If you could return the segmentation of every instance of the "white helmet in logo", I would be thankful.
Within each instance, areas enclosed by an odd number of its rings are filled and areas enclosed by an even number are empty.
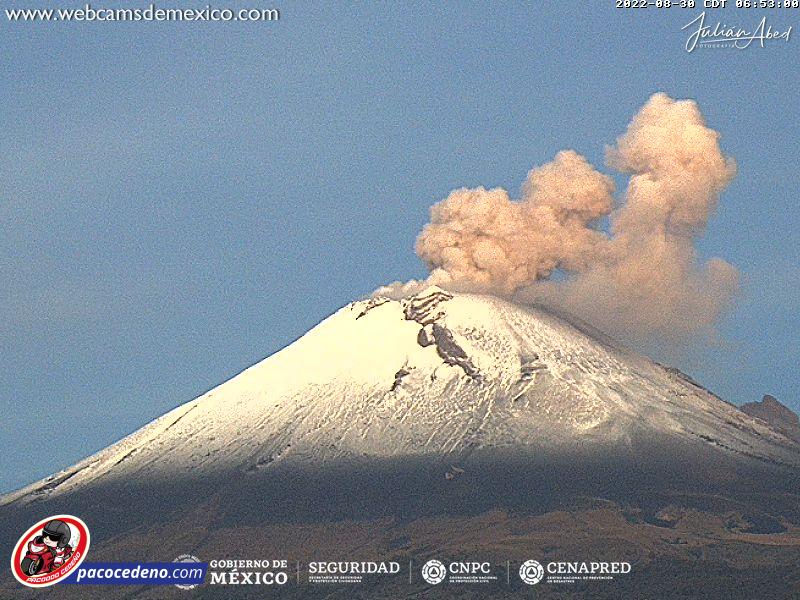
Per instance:
[[[444,564],[438,560],[432,559],[425,563],[422,569],[422,577],[427,583],[435,585],[441,583],[446,577],[446,568]]]
[[[519,575],[523,582],[529,585],[534,585],[539,583],[544,577],[544,568],[538,561],[532,560],[527,560],[520,566]]]

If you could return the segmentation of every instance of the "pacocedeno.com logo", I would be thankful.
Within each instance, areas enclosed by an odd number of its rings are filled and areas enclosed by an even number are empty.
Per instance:
[[[16,579],[25,586],[38,588],[54,585],[65,578],[81,565],[87,554],[90,543],[89,531],[85,523],[77,517],[70,515],[57,515],[46,518],[35,524],[20,537],[12,552],[11,565],[12,571]]]

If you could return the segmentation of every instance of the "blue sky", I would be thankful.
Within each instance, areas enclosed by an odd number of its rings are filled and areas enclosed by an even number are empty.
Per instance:
[[[738,404],[770,393],[799,410],[796,344],[800,336],[800,258],[796,201],[798,186],[800,42],[792,38],[763,48],[684,50],[686,32],[680,30],[699,10],[616,10],[612,3],[550,2],[502,7],[494,3],[282,3],[279,23],[58,23],[44,24],[0,23],[3,109],[0,113],[0,447],[0,490],[9,490],[76,462],[291,342],[338,307],[386,282],[425,275],[412,247],[430,206],[457,186],[504,186],[516,192],[529,169],[572,147],[602,168],[604,145],[611,144],[654,91],[697,99],[710,125],[723,133],[722,148],[738,161],[739,171],[700,245],[702,256],[721,256],[741,269],[744,287],[734,310],[723,320],[721,345],[674,357],[679,366],[725,398]],[[753,27],[763,13],[725,10],[709,16]],[[777,27],[799,24],[797,11],[775,11],[767,16]]]

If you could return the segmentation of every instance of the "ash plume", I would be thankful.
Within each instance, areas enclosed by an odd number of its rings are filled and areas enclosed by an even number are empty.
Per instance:
[[[715,210],[721,193],[736,174],[735,162],[720,151],[718,133],[707,126],[695,101],[677,101],[660,92],[649,99],[613,147],[606,147],[606,166],[631,176],[618,208],[614,208],[614,183],[573,150],[560,151],[551,162],[532,170],[524,183],[520,200],[513,200],[505,189],[459,189],[431,208],[431,218],[417,239],[416,252],[431,270],[427,280],[392,284],[375,292],[392,296],[403,295],[433,284],[449,289],[492,293],[530,303],[540,303],[558,307],[621,339],[639,339],[656,335],[675,342],[699,332],[712,333],[715,321],[730,303],[739,286],[736,268],[716,257],[700,265],[694,245]],[[609,231],[600,228],[602,218],[609,217]]]

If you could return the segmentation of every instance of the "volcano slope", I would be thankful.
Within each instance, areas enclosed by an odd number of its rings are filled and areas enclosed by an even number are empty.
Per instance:
[[[0,534],[9,547],[30,523],[50,514],[69,513],[82,517],[93,531],[90,561],[168,561],[187,552],[202,558],[286,558],[303,564],[310,560],[397,560],[406,566],[405,577],[384,577],[360,586],[322,586],[296,582],[272,593],[285,597],[501,597],[530,592],[512,569],[524,560],[628,560],[633,573],[612,581],[536,587],[537,594],[555,597],[729,597],[787,598],[800,591],[800,444],[721,399],[686,376],[622,348],[590,328],[542,309],[519,306],[491,296],[450,293],[435,287],[401,300],[377,297],[347,305],[286,348],[77,465],[0,499]],[[0,597],[44,597],[263,597],[263,586],[202,586],[189,591],[170,588],[54,586],[50,592],[22,590],[6,573],[0,583]],[[447,585],[433,588],[420,579],[417,565],[432,557],[447,560],[481,559],[512,567],[497,585]]]

